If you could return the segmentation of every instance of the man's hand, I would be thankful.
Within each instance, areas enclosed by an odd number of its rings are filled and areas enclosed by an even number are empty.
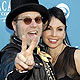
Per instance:
[[[22,51],[19,53],[17,55],[15,59],[15,65],[17,69],[21,71],[25,70],[29,70],[33,68],[34,64],[35,64],[33,55],[33,51],[37,42],[36,36],[35,39],[34,38],[30,45],[28,49],[27,48],[27,43],[26,38],[23,34],[22,39]]]

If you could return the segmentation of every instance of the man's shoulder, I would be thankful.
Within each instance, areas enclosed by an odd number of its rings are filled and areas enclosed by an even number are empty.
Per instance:
[[[16,50],[20,50],[20,47],[15,45],[16,44],[10,43],[6,45],[1,51],[2,52],[9,51],[15,49]]]
[[[15,45],[16,44],[10,43],[6,45],[0,52],[0,59],[4,54],[4,56],[7,55],[16,55],[19,51],[20,53],[21,48],[20,50],[20,47]]]

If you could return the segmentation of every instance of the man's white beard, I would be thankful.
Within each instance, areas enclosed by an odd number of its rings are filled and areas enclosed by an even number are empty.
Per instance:
[[[39,37],[35,46],[36,47],[37,47],[40,39],[40,37]]]
[[[37,47],[40,39],[40,36],[39,38],[38,36],[37,41],[35,45],[35,49]],[[27,45],[30,46],[32,41],[30,42],[27,41]]]

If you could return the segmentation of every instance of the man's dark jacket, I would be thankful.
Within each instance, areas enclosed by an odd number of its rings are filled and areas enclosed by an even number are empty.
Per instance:
[[[18,52],[19,53],[21,50],[21,40],[20,40],[15,36],[13,36],[10,43],[5,47],[3,48],[1,52],[3,53],[3,55],[1,59],[1,66],[0,64],[1,68],[0,75],[0,80],[5,80],[6,76],[8,80],[49,80],[48,77],[48,76],[45,70],[44,65],[42,66],[41,67],[40,63],[43,64],[43,62],[39,56],[39,55],[35,53],[37,53],[37,49],[36,49],[32,52],[35,52],[33,54],[35,62],[35,65],[33,69],[25,73],[20,73],[15,69],[14,62],[15,58]],[[50,62],[49,64],[51,65]]]

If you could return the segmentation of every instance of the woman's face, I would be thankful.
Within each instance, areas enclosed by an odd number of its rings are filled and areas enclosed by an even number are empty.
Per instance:
[[[55,48],[59,46],[61,44],[63,44],[63,40],[65,37],[65,25],[58,19],[54,17],[52,17],[50,23],[48,27],[48,29],[43,32],[43,39],[44,43],[48,45],[48,47]]]

